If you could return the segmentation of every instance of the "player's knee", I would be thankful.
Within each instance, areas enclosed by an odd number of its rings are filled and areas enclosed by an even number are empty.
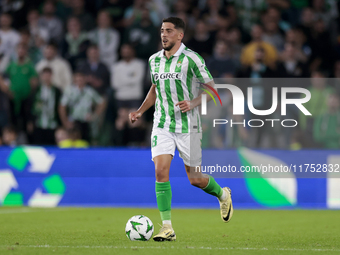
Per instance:
[[[157,166],[155,170],[156,180],[158,182],[165,182],[169,180],[168,171],[168,169],[164,166]]]

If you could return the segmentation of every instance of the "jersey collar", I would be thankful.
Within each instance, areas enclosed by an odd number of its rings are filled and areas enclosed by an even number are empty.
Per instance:
[[[175,57],[180,56],[183,51],[184,50],[186,46],[182,43],[181,44],[181,45],[177,51],[173,56]],[[161,54],[161,56],[164,56],[165,58],[164,49],[162,49]]]

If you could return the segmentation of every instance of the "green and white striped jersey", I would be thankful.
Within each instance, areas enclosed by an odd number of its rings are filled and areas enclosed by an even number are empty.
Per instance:
[[[191,100],[197,97],[199,93],[200,82],[208,82],[213,79],[205,64],[203,58],[195,52],[189,49],[182,43],[180,47],[176,53],[168,59],[164,54],[164,49],[152,55],[149,59],[149,64],[151,75],[152,83],[156,85],[156,92],[157,96],[155,108],[153,127],[163,128],[171,132],[180,133],[201,132],[201,124],[198,106],[187,113],[182,113],[179,107],[175,106],[177,102],[185,100]]]

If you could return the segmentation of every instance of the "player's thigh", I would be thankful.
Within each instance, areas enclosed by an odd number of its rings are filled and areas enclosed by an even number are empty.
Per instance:
[[[156,181],[159,182],[165,182],[169,181],[169,175],[170,167],[173,156],[169,154],[162,154],[164,155],[159,155],[154,158],[155,169],[155,173]]]
[[[176,146],[174,137],[172,133],[163,129],[156,128],[152,130],[151,139],[151,143],[152,159],[155,163],[156,179],[158,181],[168,181],[163,179],[168,179],[169,175],[170,164],[175,152],[175,146]]]
[[[187,134],[176,134],[176,145],[179,152],[180,157],[182,158],[185,165],[191,167],[196,167],[201,165],[202,151],[201,145],[202,133],[189,133]]]

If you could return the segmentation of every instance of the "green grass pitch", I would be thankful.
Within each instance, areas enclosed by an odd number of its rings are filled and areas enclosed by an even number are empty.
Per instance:
[[[173,226],[177,235],[177,241],[158,243],[151,240],[146,242],[128,240],[124,231],[126,222],[131,216],[141,214],[145,215],[153,221],[156,233],[159,229],[160,218],[157,209],[121,208],[60,208],[44,209],[21,207],[1,207],[0,212],[0,254],[92,254],[196,254],[329,254],[340,254],[340,211],[324,210],[235,210],[231,222],[226,224],[221,221],[218,210],[172,209],[172,216]]]

